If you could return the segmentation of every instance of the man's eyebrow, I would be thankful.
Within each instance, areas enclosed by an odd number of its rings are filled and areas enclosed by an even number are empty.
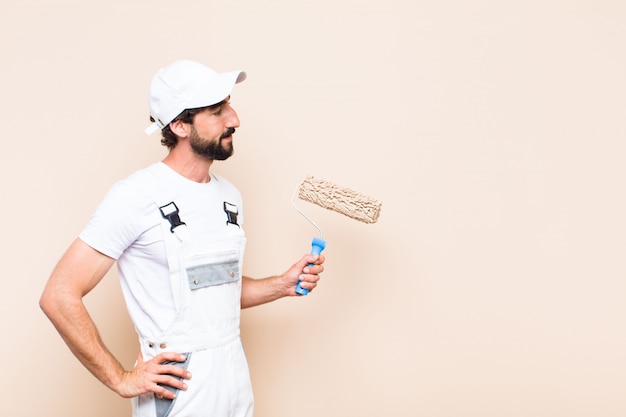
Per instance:
[[[223,105],[229,101],[230,99],[230,95],[223,100],[215,104],[208,106],[209,109],[215,109]]]

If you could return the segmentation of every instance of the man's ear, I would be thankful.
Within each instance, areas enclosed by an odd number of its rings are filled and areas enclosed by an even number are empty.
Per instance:
[[[185,138],[188,137],[191,130],[191,124],[186,123],[181,121],[182,120],[175,120],[169,124],[170,130],[177,136],[181,138]]]

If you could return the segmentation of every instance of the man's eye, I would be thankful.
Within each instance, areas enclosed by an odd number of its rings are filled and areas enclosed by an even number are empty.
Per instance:
[[[218,106],[218,107],[213,110],[212,114],[216,116],[217,116],[221,115],[226,105],[230,105],[230,100],[228,100],[223,102]]]

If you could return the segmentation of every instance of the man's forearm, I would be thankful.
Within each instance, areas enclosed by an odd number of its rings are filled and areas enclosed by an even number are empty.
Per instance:
[[[274,301],[280,298],[288,296],[297,296],[295,289],[299,281],[302,280],[302,286],[310,290],[314,289],[319,278],[318,274],[324,270],[321,264],[324,260],[323,256],[316,256],[307,254],[294,264],[282,275],[261,279],[254,279],[244,276],[242,280],[242,285],[241,308],[248,308]]]
[[[58,300],[42,299],[41,304],[42,308],[70,349],[77,358],[92,374],[113,391],[118,392],[118,386],[125,370],[119,362],[109,351],[104,344],[94,323],[81,300],[66,300],[62,302]]]
[[[286,289],[278,277],[272,277],[261,279],[255,279],[244,276],[242,279],[242,287],[241,308],[248,308],[274,301],[287,295]]]

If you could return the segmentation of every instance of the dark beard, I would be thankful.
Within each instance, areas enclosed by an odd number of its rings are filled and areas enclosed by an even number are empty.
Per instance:
[[[232,136],[235,132],[235,128],[230,128],[223,134],[222,134],[219,140],[215,142],[207,142],[198,135],[195,129],[192,130],[189,141],[192,150],[199,156],[213,160],[225,160],[234,154],[234,148],[232,142],[228,143],[225,147],[223,144],[222,139],[226,137]]]

